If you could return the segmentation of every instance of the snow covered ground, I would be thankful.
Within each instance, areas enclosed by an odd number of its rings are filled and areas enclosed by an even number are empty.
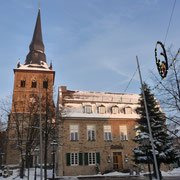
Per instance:
[[[180,176],[180,166],[179,168],[175,168],[171,171],[167,171],[167,172],[162,171],[162,175],[165,176]]]
[[[19,180],[20,179],[19,174],[19,169],[15,169],[14,171],[13,169],[13,175],[7,178],[0,177],[0,180],[3,179],[10,180],[14,180],[12,179],[17,180]],[[29,180],[34,180],[34,175],[35,171],[34,168],[30,168],[29,175]],[[40,178],[40,170],[38,167],[36,173],[37,180],[41,179]],[[51,178],[52,176],[52,170],[48,170],[47,173],[48,178]],[[26,180],[28,179],[28,170],[26,170],[25,173],[25,175],[23,179]],[[43,172],[44,174],[44,171]]]
[[[129,176],[129,173],[112,172],[111,173],[100,175],[102,174],[96,175],[88,175],[84,176],[84,174],[83,177],[93,176],[95,177],[100,176]],[[180,176],[180,167],[178,168],[176,168],[171,171],[166,172],[162,171],[162,175],[165,176]],[[20,171],[16,169],[16,170],[13,171],[13,175],[5,179],[8,180],[20,180],[20,177],[18,176],[19,172]],[[82,177],[82,176],[74,177],[76,176],[65,176],[62,178],[69,180],[76,180],[79,178],[77,177]],[[30,176],[29,180],[34,180],[34,168],[31,168],[30,171]],[[40,169],[37,169],[37,180],[41,179],[40,178]],[[52,170],[48,170],[48,177],[52,177]],[[24,180],[25,180],[29,179],[27,177],[28,173],[26,169]],[[0,177],[0,180],[4,178],[2,177]],[[142,176],[144,175],[142,174],[141,174]]]

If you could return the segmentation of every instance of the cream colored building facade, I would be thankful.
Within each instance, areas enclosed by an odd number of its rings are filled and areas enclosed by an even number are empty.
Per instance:
[[[139,95],[135,94],[108,93],[100,92],[78,91],[66,90],[68,89],[64,86],[58,88],[58,107],[59,111],[58,142],[59,145],[57,153],[58,165],[58,175],[78,175],[97,174],[96,167],[98,167],[101,172],[112,170],[120,170],[132,168],[134,164],[133,159],[133,150],[136,144],[132,140],[135,136],[135,120],[140,117],[136,114],[136,109],[138,106]]]

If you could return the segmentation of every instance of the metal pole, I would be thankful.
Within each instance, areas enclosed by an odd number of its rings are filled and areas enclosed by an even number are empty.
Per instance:
[[[146,152],[148,165],[149,175],[149,179],[152,180],[151,173],[150,163],[148,154],[148,150],[146,146]]]
[[[42,174],[42,129],[41,114],[41,96],[40,83],[39,84],[39,103],[40,117],[40,179],[42,180],[43,179]]]
[[[55,176],[55,169],[54,171],[55,165],[55,151],[53,149],[53,175],[52,179],[54,180]]]
[[[35,173],[34,180],[36,180],[36,173],[37,161],[37,156],[35,154]]]
[[[155,166],[156,176],[158,180],[160,180],[159,172],[157,163],[157,159],[155,153],[154,143],[151,129],[149,115],[147,107],[146,99],[145,96],[144,89],[142,81],[141,73],[139,63],[137,55],[136,57],[137,63],[139,74],[140,81],[142,89],[143,96],[144,100],[145,109],[146,113],[147,121],[149,132],[151,144],[153,153],[153,157]]]

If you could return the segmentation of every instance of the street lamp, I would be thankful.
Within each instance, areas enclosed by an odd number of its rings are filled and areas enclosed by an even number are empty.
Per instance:
[[[37,157],[39,152],[39,148],[37,146],[34,150],[35,160],[35,171],[34,180],[36,180],[36,175],[37,161]]]
[[[145,148],[147,159],[148,166],[149,174],[149,179],[152,180],[151,173],[150,165],[149,156],[148,147],[150,144],[149,139],[144,139],[143,138],[142,143]]]
[[[52,179],[54,180],[55,176],[55,155],[57,148],[58,144],[57,144],[56,140],[52,140],[54,141],[51,143],[53,158],[53,170]]]
[[[4,163],[4,158],[5,154],[1,148],[0,150],[0,161],[1,165],[0,163],[0,169],[3,167]]]

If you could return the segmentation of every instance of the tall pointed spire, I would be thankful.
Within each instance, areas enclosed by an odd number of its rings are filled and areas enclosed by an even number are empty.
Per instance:
[[[30,52],[28,54],[26,58],[25,64],[41,64],[41,60],[42,61],[46,62],[46,56],[44,52],[44,46],[42,38],[41,23],[40,9],[39,9],[37,18],[35,27],[33,37],[31,43],[29,47]]]

